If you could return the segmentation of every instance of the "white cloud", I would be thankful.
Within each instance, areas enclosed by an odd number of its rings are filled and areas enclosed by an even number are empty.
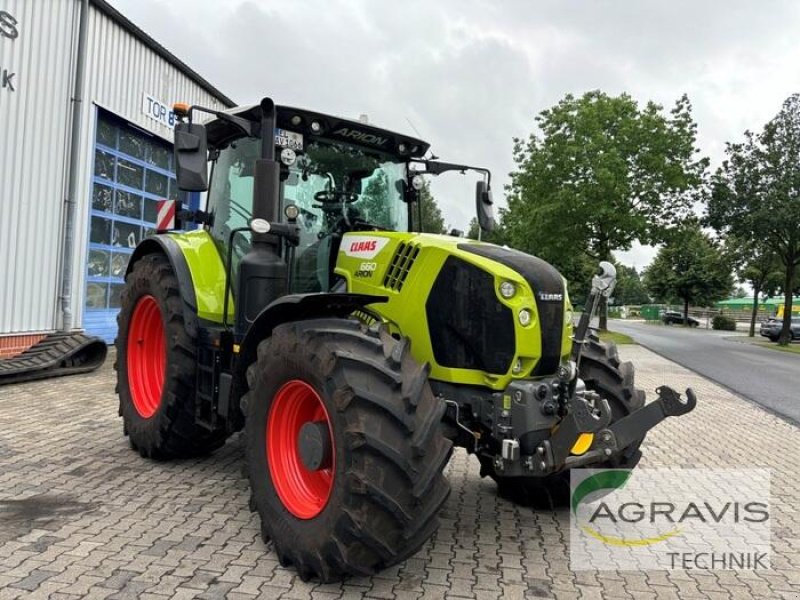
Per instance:
[[[302,2],[239,0],[112,0],[113,4],[151,35],[238,102],[250,103],[270,94],[276,101],[349,116],[367,113],[376,125],[413,133],[409,120],[443,160],[487,166],[493,170],[495,197],[502,204],[502,186],[514,166],[511,156],[512,137],[526,137],[534,128],[534,115],[558,101],[565,93],[601,89],[610,93],[628,92],[642,102],[652,99],[668,107],[685,91],[693,103],[701,148],[717,165],[723,156],[725,142],[739,139],[746,128],[759,129],[779,108],[783,98],[800,89],[800,46],[795,42],[800,24],[800,4],[791,2],[703,1],[678,0],[658,3],[635,0],[568,2],[556,1],[410,0],[401,4],[361,0],[309,0]],[[464,229],[473,214],[473,179],[450,173],[432,184],[450,225]],[[655,253],[637,246],[630,253],[618,253],[639,267]]]

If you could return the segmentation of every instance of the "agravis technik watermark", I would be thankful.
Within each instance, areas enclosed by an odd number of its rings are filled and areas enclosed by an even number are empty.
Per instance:
[[[753,570],[770,569],[770,472],[765,469],[733,470],[681,469],[594,470],[577,468],[571,472],[570,535],[570,562],[572,570],[658,570],[662,569],[707,570]]]

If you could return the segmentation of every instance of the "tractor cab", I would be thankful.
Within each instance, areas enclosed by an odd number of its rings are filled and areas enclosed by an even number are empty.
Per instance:
[[[252,232],[249,225],[253,219],[289,224],[294,230],[288,244],[273,245],[275,252],[287,263],[287,293],[329,292],[341,279],[333,273],[343,235],[350,232],[389,231],[408,232],[420,226],[419,190],[423,187],[422,173],[438,174],[447,170],[466,170],[470,167],[423,160],[430,146],[424,141],[355,121],[290,107],[274,106],[268,99],[258,105],[214,113],[215,118],[203,126],[191,121],[193,107],[177,111],[187,120],[176,127],[179,186],[208,192],[206,223],[223,256],[229,253],[233,290],[237,289],[240,262],[252,247]],[[200,156],[207,150],[212,163],[210,185],[206,185]],[[492,210],[487,182],[480,182],[486,208]],[[273,170],[272,180],[256,177],[260,160],[262,173]],[[189,136],[206,139],[196,145],[180,143]],[[264,136],[261,132],[272,128],[274,136]],[[265,168],[264,161],[271,161],[273,169]]]
[[[292,223],[296,233],[291,249],[276,247],[289,264],[289,292],[327,292],[334,284],[333,267],[342,236],[349,231],[389,230],[408,231],[416,195],[409,183],[409,161],[422,156],[429,148],[425,142],[372,127],[367,124],[288,107],[274,107],[274,136],[266,137],[261,135],[264,114],[262,104],[219,113],[205,127],[212,166],[207,206],[209,229],[224,255],[231,244],[233,279],[237,278],[238,264],[251,247],[252,232],[247,228],[252,219],[259,218],[272,222]],[[258,205],[256,192],[256,162],[272,153],[278,168],[277,194]]]

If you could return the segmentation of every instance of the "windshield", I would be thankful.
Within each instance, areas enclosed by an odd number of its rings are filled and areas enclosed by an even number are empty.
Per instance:
[[[293,263],[291,288],[293,292],[313,292],[329,290],[333,284],[332,275],[342,234],[348,231],[390,230],[408,231],[408,206],[403,200],[406,174],[406,164],[391,161],[345,145],[315,142],[308,145],[304,152],[290,168],[288,177],[283,184],[282,194],[284,206],[294,203],[299,209],[298,224],[300,228],[300,238]]]
[[[305,153],[298,156],[283,187],[283,203],[297,205],[301,212],[300,225],[308,233],[328,233],[338,226],[347,229],[373,228],[403,231],[408,230],[408,209],[403,199],[407,164],[395,162],[343,145],[313,142],[306,147]]]
[[[348,145],[316,141],[307,144],[303,151],[298,151],[295,163],[282,171],[280,219],[284,219],[284,209],[287,204],[295,204],[299,209],[300,242],[294,253],[292,273],[292,291],[301,292],[327,291],[333,283],[331,278],[342,233],[349,231],[389,230],[408,231],[408,205],[403,201],[407,167],[406,162],[396,162],[388,157],[370,153]],[[254,165],[260,154],[260,139],[243,138],[234,142],[220,152],[214,166],[208,200],[208,209],[214,215],[211,233],[217,239],[224,256],[233,228],[247,226],[252,215]],[[233,277],[237,277],[238,260],[249,250],[249,231],[233,237]]]

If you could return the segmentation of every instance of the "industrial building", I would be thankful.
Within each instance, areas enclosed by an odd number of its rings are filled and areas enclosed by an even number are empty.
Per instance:
[[[231,100],[103,0],[0,0],[0,247],[0,357],[16,354],[52,331],[83,329],[112,343],[116,334],[116,316],[126,265],[136,243],[152,232],[157,199],[180,197],[175,184],[172,153],[173,103],[178,100],[218,109],[234,106]],[[198,197],[181,197],[188,205],[198,204]]]

